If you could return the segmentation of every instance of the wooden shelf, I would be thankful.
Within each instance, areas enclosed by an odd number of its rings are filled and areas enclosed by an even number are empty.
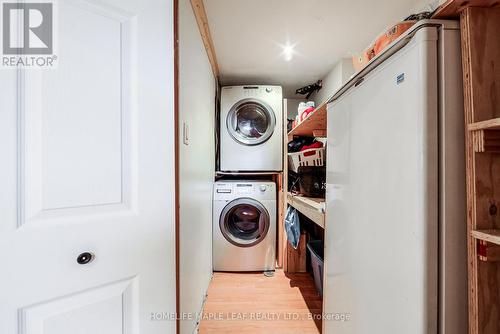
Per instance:
[[[471,232],[472,237],[476,238],[476,239],[485,241],[499,245],[500,245],[500,230],[496,229],[491,229],[489,230],[476,230]]]
[[[326,131],[327,125],[327,121],[326,102],[320,105],[311,113],[299,124],[295,127],[288,133],[288,138],[290,142],[294,135],[313,136],[313,131],[318,130]]]
[[[432,18],[435,19],[445,19],[458,18],[461,11],[468,7],[494,7],[499,5],[498,0],[448,0],[439,7],[434,14]]]
[[[495,118],[493,119],[487,120],[485,121],[472,123],[468,125],[468,130],[470,131],[485,130],[493,130],[500,129],[500,118]]]
[[[314,222],[321,227],[325,229],[325,199],[321,198],[313,198],[301,196],[299,195],[295,196],[288,192],[287,195],[287,202],[296,209]]]

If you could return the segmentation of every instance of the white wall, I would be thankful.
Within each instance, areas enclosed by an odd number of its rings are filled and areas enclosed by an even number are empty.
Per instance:
[[[286,99],[287,105],[287,117],[288,119],[292,119],[294,120],[298,113],[298,106],[300,102],[308,101],[305,99],[295,99],[291,98],[293,99]]]
[[[212,264],[211,260],[212,248],[212,187],[215,170],[214,158],[215,154],[214,131],[215,103],[215,96],[216,86],[209,61],[201,39],[199,31],[189,0],[179,0],[179,94],[180,158],[179,166],[180,182],[180,312],[196,313],[201,311],[202,305],[212,274]],[[192,333],[196,325],[195,321],[181,321],[181,333]],[[189,142],[188,146],[182,143],[183,122],[189,126]]]
[[[335,64],[331,71],[326,74],[322,79],[323,86],[319,92],[313,94],[310,98],[312,100],[318,105],[322,103],[332,96],[352,75],[354,71],[351,58],[343,58]]]
[[[318,105],[326,100],[330,97],[346,82],[347,82],[354,72],[351,58],[341,58],[334,66],[322,79],[323,81],[323,88],[317,93],[313,93],[309,100],[313,100]],[[431,11],[435,9],[447,0],[415,0],[412,6],[407,9],[406,13],[400,18],[401,20],[407,17],[408,15],[425,11]],[[392,22],[391,25],[395,23],[396,22]]]
[[[434,10],[446,1],[447,0],[416,0],[410,10],[411,13],[416,13],[426,11],[432,11]]]

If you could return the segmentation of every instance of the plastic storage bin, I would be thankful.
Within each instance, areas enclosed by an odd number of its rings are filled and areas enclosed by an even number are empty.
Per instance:
[[[324,166],[325,156],[325,147],[321,148],[314,148],[305,150],[300,152],[292,153],[288,153],[288,168],[292,171],[296,173],[298,172],[298,168],[302,166]]]
[[[312,266],[315,285],[317,291],[320,296],[323,296],[323,274],[324,262],[323,257],[324,251],[323,240],[314,240],[307,243],[307,247],[310,255],[311,261],[311,266]]]

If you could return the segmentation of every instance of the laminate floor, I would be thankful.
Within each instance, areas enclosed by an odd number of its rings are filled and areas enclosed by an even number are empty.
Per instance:
[[[314,282],[309,273],[286,274],[281,270],[277,270],[274,277],[266,277],[261,273],[215,273],[208,289],[208,294],[199,328],[200,334],[215,333],[273,333],[278,334],[299,333],[304,334],[315,333],[321,333],[321,320],[319,320],[322,310],[322,301],[315,289]]]

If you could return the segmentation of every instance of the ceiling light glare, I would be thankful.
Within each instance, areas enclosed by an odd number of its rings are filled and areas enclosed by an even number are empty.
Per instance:
[[[285,45],[283,48],[283,56],[285,61],[291,61],[293,57],[294,52],[294,48],[293,45]]]

